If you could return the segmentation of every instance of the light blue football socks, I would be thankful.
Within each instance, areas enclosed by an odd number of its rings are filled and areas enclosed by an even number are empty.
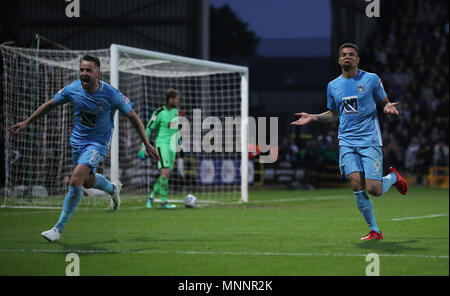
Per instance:
[[[96,178],[96,184],[92,187],[94,188],[105,191],[111,195],[114,194],[114,185],[110,182],[103,176],[99,174],[95,174]]]
[[[64,227],[77,207],[82,197],[82,187],[80,186],[70,186],[69,184],[69,189],[67,194],[64,200],[63,207],[58,221],[56,225],[55,226],[61,234]]]
[[[64,200],[63,207],[58,221],[55,226],[61,234],[63,229],[73,213],[76,209],[82,197],[82,186],[69,186],[68,192]],[[94,188],[102,190],[112,195],[114,192],[114,185],[110,182],[103,176],[99,174],[96,174],[96,184],[92,187]]]
[[[382,178],[382,194],[384,194],[389,190],[391,186],[397,182],[397,175],[393,172],[389,174]]]
[[[363,216],[368,225],[370,229],[380,233],[380,231],[377,225],[375,217],[374,212],[373,206],[371,201],[367,195],[365,190],[361,190],[363,191],[354,192],[354,195],[356,200],[356,204],[359,210]]]
[[[370,199],[367,195],[366,190],[361,190],[363,191],[354,192],[357,207],[363,216],[368,225],[370,229],[380,233],[380,231],[377,225],[375,217],[372,203]],[[394,184],[397,182],[397,176],[395,173],[391,173],[382,178],[382,195],[386,193],[390,188]]]

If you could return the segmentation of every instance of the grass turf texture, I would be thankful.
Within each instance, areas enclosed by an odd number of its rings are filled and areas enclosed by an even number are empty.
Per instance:
[[[378,224],[385,237],[380,241],[362,241],[358,239],[368,233],[368,228],[357,208],[351,190],[347,188],[306,191],[258,191],[250,192],[248,204],[232,203],[200,203],[205,197],[199,196],[200,208],[186,209],[179,203],[176,210],[159,209],[159,202],[154,209],[145,209],[145,197],[122,197],[121,209],[115,212],[99,208],[78,208],[67,225],[60,242],[50,243],[40,237],[40,233],[54,225],[61,211],[48,209],[24,209],[0,208],[0,275],[64,275],[68,264],[65,260],[67,253],[77,253],[80,257],[80,275],[318,275],[365,275],[367,253],[377,253],[380,259],[380,275],[449,275],[449,191],[444,189],[417,187],[411,187],[406,198],[402,196],[393,188],[383,197],[372,197]]]

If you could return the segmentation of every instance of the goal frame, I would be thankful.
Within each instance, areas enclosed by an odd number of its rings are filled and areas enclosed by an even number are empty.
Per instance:
[[[180,56],[116,44],[111,44],[110,49],[110,84],[119,90],[119,61],[120,53],[126,53],[138,56],[150,58],[161,59],[190,65],[207,67],[225,71],[236,72],[240,74],[241,80],[240,84],[241,88],[241,154],[241,202],[248,203],[248,111],[249,89],[249,71],[248,67],[210,61]],[[114,129],[111,142],[110,159],[111,159],[110,176],[112,181],[119,179],[119,115],[117,111],[114,117]]]

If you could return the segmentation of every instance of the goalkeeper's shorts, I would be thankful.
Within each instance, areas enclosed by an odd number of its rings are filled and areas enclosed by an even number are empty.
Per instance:
[[[172,170],[174,166],[176,155],[176,151],[172,150],[170,144],[161,144],[155,143],[155,147],[159,155],[161,160],[157,162],[158,168],[159,170],[164,169],[168,169]]]
[[[86,145],[72,145],[72,157],[74,168],[78,164],[82,164],[91,168],[92,169],[92,173],[96,173],[96,168],[106,155],[107,151],[106,147],[99,145],[88,144]]]

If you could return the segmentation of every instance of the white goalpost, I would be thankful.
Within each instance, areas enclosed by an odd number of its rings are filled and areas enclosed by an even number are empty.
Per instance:
[[[73,167],[69,139],[73,121],[72,106],[68,104],[59,107],[16,136],[9,136],[8,127],[27,118],[39,105],[52,98],[57,91],[74,80],[79,79],[79,60],[86,53],[98,56],[101,62],[102,80],[116,87],[133,102],[133,108],[146,126],[152,112],[165,103],[165,91],[170,88],[178,90],[182,95],[180,115],[191,123],[191,130],[183,152],[179,154],[169,182],[169,200],[190,193],[198,196],[200,200],[237,201],[248,202],[248,68],[113,44],[109,49],[76,51],[70,50],[42,50],[1,46],[3,57],[3,110],[5,122],[5,185],[3,206],[61,206],[67,187],[67,182]],[[125,117],[116,112],[114,118],[114,129],[110,152],[100,165],[99,172],[112,180],[120,179],[123,184],[124,202],[127,196],[148,196],[159,173],[155,163],[149,159],[141,160],[136,157],[141,143],[139,136]],[[102,192],[86,191],[81,204],[88,205],[105,205],[104,199],[94,196]],[[198,150],[212,132],[215,136],[213,141],[217,149],[213,151]],[[226,118],[233,118],[236,124],[230,128],[225,124]],[[237,147],[232,151],[222,148],[228,145]],[[222,127],[219,135],[213,121]],[[198,112],[203,122],[196,122]],[[213,118],[217,121],[207,120]]]

